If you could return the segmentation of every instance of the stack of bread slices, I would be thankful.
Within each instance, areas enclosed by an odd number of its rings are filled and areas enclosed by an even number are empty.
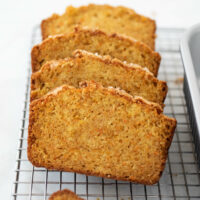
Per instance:
[[[55,170],[73,172],[151,185],[158,182],[164,168],[176,125],[176,120],[163,115],[164,101],[168,91],[166,82],[158,79],[157,76],[161,58],[159,53],[155,52],[155,34],[156,28],[155,21],[140,15],[128,8],[122,7],[114,7],[106,5],[91,5],[76,8],[69,6],[63,15],[54,14],[49,18],[42,21],[41,28],[43,41],[32,48],[32,64],[31,91],[28,144],[28,157],[34,166]]]

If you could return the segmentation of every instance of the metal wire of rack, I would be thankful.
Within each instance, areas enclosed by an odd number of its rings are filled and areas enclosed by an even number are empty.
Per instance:
[[[83,198],[89,200],[97,199],[108,200],[143,200],[172,200],[179,199],[184,200],[191,199],[195,200],[200,199],[200,173],[197,162],[191,130],[189,122],[188,113],[183,92],[183,67],[180,55],[179,46],[179,40],[184,30],[176,29],[158,29],[157,36],[157,50],[162,54],[162,60],[159,75],[159,79],[167,81],[169,89],[167,98],[165,102],[165,114],[176,118],[178,122],[172,144],[169,151],[168,160],[164,171],[159,183],[152,186],[146,186],[122,181],[118,181],[83,175],[74,173],[51,171],[41,168],[33,167],[31,163],[27,160],[27,154],[26,150],[27,146],[28,124],[29,108],[30,76],[30,68],[28,75],[23,114],[22,125],[19,140],[18,153],[16,161],[15,177],[11,200],[47,200],[50,195],[57,190],[67,188],[73,191]],[[39,27],[35,27],[33,31],[32,41],[31,46],[41,41]]]

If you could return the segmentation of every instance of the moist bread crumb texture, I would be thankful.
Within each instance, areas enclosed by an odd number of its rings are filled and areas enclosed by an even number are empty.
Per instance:
[[[102,57],[82,50],[77,50],[73,53],[73,57],[62,60],[54,60],[50,61],[43,65],[41,69],[37,72],[33,73],[31,77],[31,100],[37,99],[41,97],[51,90],[59,86],[64,84],[71,85],[75,87],[79,87],[79,82],[86,80],[94,80],[100,83],[105,87],[112,86],[116,88],[118,87],[124,90],[133,96],[140,96],[145,98],[150,101],[158,103],[162,106],[167,93],[167,87],[166,82],[159,80],[153,76],[153,74],[144,69],[137,65],[131,64],[126,64],[117,59],[112,59],[111,57],[107,56]]]
[[[141,42],[132,39],[127,37],[114,34],[109,35],[104,32],[99,30],[95,30],[84,28],[76,27],[74,31],[68,34],[61,35],[57,35],[53,37],[48,38],[38,45],[34,46],[31,53],[32,59],[32,71],[35,72],[39,70],[45,62],[55,59],[62,59],[71,56],[74,50],[79,49],[85,50],[90,52],[97,53],[101,55],[110,55],[111,57],[120,59],[121,61],[125,61],[129,63],[135,63],[147,68],[156,76],[158,72],[160,61],[160,57],[159,53],[153,51],[146,45]]]
[[[57,170],[128,181],[150,185],[157,183],[163,171],[176,126],[176,120],[168,117],[163,114],[164,101],[168,90],[166,82],[156,79],[161,59],[160,54],[154,51],[155,43],[155,21],[143,16],[139,15],[132,10],[121,6],[116,7],[92,4],[76,8],[69,6],[63,15],[54,14],[50,18],[43,20],[41,26],[43,41],[39,44],[34,46],[31,53],[32,67],[29,121],[28,134],[28,158],[35,167],[44,167],[50,170]],[[81,199],[74,193],[68,190],[62,190],[51,195],[50,200]]]
[[[54,193],[50,196],[49,200],[83,200],[83,199],[79,197],[73,192],[67,189],[63,189],[65,190],[60,190]]]
[[[37,100],[33,101],[30,105],[28,148],[28,157],[34,166],[50,169],[68,171],[104,177],[130,181],[145,184],[153,184],[158,181],[164,168],[168,152],[176,125],[176,120],[163,115],[161,107],[157,104],[149,102],[140,98],[134,98],[128,94],[112,88],[106,88],[94,82],[83,82],[80,89],[65,85],[55,92],[52,92]]]
[[[83,6],[76,8],[71,6],[67,7],[66,12],[60,16],[56,14],[53,15],[49,18],[42,21],[41,27],[43,39],[47,38],[48,36],[72,32],[74,28],[77,24],[81,26],[86,26],[90,28],[97,28],[102,30],[107,33],[111,34],[117,32],[117,33],[133,37],[134,38],[145,43],[153,49],[154,49],[155,45],[155,34],[156,26],[155,21],[147,17],[138,14],[134,11],[128,8],[122,7],[123,6],[114,7],[106,5],[97,5],[91,4],[87,6]]]

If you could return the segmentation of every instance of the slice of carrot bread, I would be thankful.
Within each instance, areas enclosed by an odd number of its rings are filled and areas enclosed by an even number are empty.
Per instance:
[[[49,200],[83,200],[83,199],[79,197],[73,192],[67,189],[63,189],[65,190],[60,190],[54,193],[50,196]]]
[[[104,31],[108,33],[117,33],[129,36],[134,38],[145,43],[153,49],[155,48],[155,36],[156,26],[155,21],[147,17],[138,14],[133,10],[122,6],[114,7],[107,5],[97,5],[91,4],[87,6],[83,6],[76,8],[71,6],[67,7],[66,12],[62,15],[53,14],[50,18],[43,20],[41,24],[42,35],[44,39],[51,35],[61,34],[68,33],[72,32],[74,28],[77,24],[81,26],[86,26],[90,28],[97,28]]]
[[[58,88],[40,99],[33,101],[30,105],[30,111],[28,133],[28,157],[34,166],[50,169],[81,173],[91,175],[135,182],[145,184],[153,184],[158,181],[164,168],[167,157],[169,147],[171,143],[176,125],[176,120],[163,115],[161,107],[157,104],[149,102],[141,98],[134,98],[125,92],[112,88],[105,88],[94,82],[83,82],[80,89],[65,85]]]
[[[73,53],[73,57],[61,60],[54,60],[50,61],[43,65],[41,69],[37,72],[33,73],[31,77],[31,100],[33,100],[41,97],[54,88],[64,84],[71,85],[78,88],[80,81],[93,80],[102,84],[103,86],[107,87],[109,86],[118,87],[124,90],[133,96],[141,96],[150,101],[158,103],[162,106],[167,93],[167,86],[166,82],[159,80],[153,76],[153,74],[144,69],[137,65],[131,64],[126,64],[122,62],[117,59],[112,59],[108,56],[100,56],[81,50],[77,50]]]
[[[129,38],[117,35],[118,34],[109,35],[99,30],[81,29],[80,27],[76,27],[74,32],[64,35],[60,35],[49,38],[45,40],[40,44],[33,47],[32,52],[32,71],[34,72],[39,70],[43,64],[50,60],[57,59],[62,59],[71,56],[73,51],[77,49],[81,49],[85,50],[102,55],[109,55],[112,57],[117,58],[123,61],[126,61],[130,63],[135,63],[147,68],[155,75],[157,75],[158,70],[160,62],[160,55],[156,52],[152,51],[148,46],[140,42],[133,40]]]

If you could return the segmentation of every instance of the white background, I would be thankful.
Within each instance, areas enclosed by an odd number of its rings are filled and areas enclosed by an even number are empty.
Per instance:
[[[95,1],[77,1],[61,0],[54,1],[46,0],[35,0],[31,1],[25,0],[19,0],[15,1],[7,0],[0,0],[0,189],[1,199],[5,200],[10,199],[12,182],[14,179],[14,175],[13,170],[15,166],[16,151],[18,139],[20,132],[23,105],[27,72],[28,65],[28,61],[30,58],[30,43],[31,33],[33,26],[39,24],[41,20],[51,15],[53,12],[60,13],[64,12],[66,6],[72,4],[76,6],[86,4],[90,2],[101,3],[109,3],[113,5],[123,5],[131,7],[140,13],[151,17],[157,20],[157,25],[164,27],[188,27],[196,23],[200,22],[200,0],[117,0]]]

